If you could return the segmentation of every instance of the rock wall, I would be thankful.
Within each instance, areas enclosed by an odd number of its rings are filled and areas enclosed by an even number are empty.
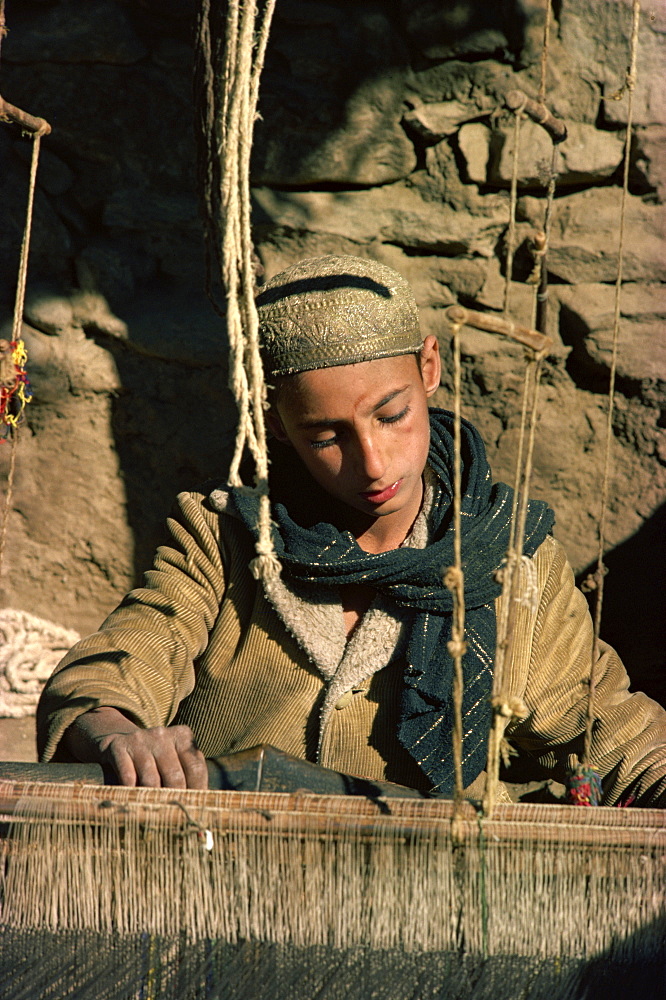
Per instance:
[[[197,207],[191,85],[193,0],[7,0],[8,35],[1,48],[0,91],[9,101],[50,120],[54,133],[43,142],[25,329],[34,394],[20,444],[1,602],[85,631],[93,628],[146,567],[174,493],[225,471],[235,417],[224,383],[224,328],[204,296],[202,240]],[[262,88],[253,163],[256,243],[267,276],[302,256],[344,251],[385,261],[413,282],[426,332],[437,333],[449,357],[445,308],[456,301],[480,309],[501,310],[514,136],[503,95],[516,86],[535,96],[539,86],[544,0],[448,3],[437,0],[278,0]],[[549,329],[556,345],[546,364],[533,493],[555,504],[558,534],[581,572],[595,555],[628,97],[624,94],[631,7],[625,0],[558,0],[551,32],[546,102],[567,124],[570,136],[557,150],[558,185],[548,266],[550,281]],[[663,538],[666,448],[664,385],[666,106],[663,85],[666,16],[656,7],[641,14],[626,241],[608,536],[611,552],[605,619],[605,634],[621,648],[637,682],[663,698],[664,595]],[[487,334],[466,330],[463,336],[465,413],[482,429],[497,477],[510,477],[518,428],[521,351]],[[532,324],[530,237],[542,226],[552,146],[539,126],[524,123],[519,156],[518,247],[511,283],[511,311],[516,320]],[[25,201],[30,144],[5,128],[0,138],[4,217],[0,234],[0,318],[9,318]],[[437,403],[450,402],[448,367]]]

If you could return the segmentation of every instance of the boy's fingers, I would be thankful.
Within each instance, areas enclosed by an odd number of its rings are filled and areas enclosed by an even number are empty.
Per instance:
[[[193,743],[190,747],[180,753],[180,760],[185,775],[187,787],[193,789],[208,789],[208,772],[205,759],[202,754]]]
[[[118,778],[120,785],[132,787],[137,785],[137,774],[131,757],[125,749],[117,747],[115,751],[110,747],[106,755]]]
[[[122,733],[112,736],[102,754],[112,765],[121,784],[129,786],[207,789],[208,785],[206,760],[196,746],[191,730],[186,726],[137,729],[129,733]]]

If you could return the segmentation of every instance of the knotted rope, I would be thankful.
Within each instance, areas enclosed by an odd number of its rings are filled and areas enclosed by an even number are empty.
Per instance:
[[[626,138],[625,143],[618,246],[618,267],[615,285],[612,348],[605,433],[604,459],[598,527],[598,550],[596,571],[585,581],[584,589],[595,592],[594,627],[584,749],[582,762],[584,767],[589,767],[594,721],[594,701],[596,681],[596,666],[600,653],[599,642],[603,601],[604,581],[607,570],[604,561],[606,521],[609,489],[611,448],[613,436],[613,422],[619,336],[621,295],[623,278],[623,265],[625,238],[625,225],[631,155],[634,92],[636,83],[638,37],[641,8],[639,0],[633,0],[629,64],[622,93],[626,90],[628,97]]]
[[[463,799],[462,754],[463,731],[462,726],[462,707],[464,682],[462,661],[466,650],[465,625],[464,576],[462,567],[461,482],[461,370],[460,333],[462,323],[452,323],[454,374],[454,467],[453,488],[454,564],[447,569],[444,575],[444,583],[451,593],[453,601],[452,637],[448,644],[448,649],[454,663],[452,688],[453,718],[452,740],[454,769],[454,825],[460,814]]]
[[[521,700],[511,695],[506,686],[506,670],[511,661],[511,644],[517,606],[524,606],[536,617],[538,605],[538,592],[534,564],[523,553],[526,520],[528,509],[542,365],[548,349],[526,351],[526,357],[512,511],[510,540],[503,566],[499,573],[502,590],[501,608],[497,623],[497,642],[491,701],[493,716],[488,746],[487,780],[483,806],[485,816],[492,815],[498,792],[500,763],[509,751],[504,742],[504,733],[511,720],[526,718],[528,710]],[[567,137],[564,124],[553,117],[544,104],[545,99],[551,19],[551,0],[547,2],[542,49],[538,98],[536,103],[517,90],[507,95],[507,104],[514,113],[514,139],[503,309],[506,317],[509,309],[515,243],[519,153],[521,124],[526,112],[547,131],[553,142],[552,158],[549,171],[543,232],[537,234],[537,270],[532,321],[537,330],[545,336],[547,324],[547,277],[546,258],[549,242],[556,185],[556,145]]]
[[[18,122],[25,129],[32,130],[32,151],[25,221],[20,253],[17,283],[14,305],[11,343],[7,346],[11,349],[14,368],[12,386],[0,386],[0,391],[3,395],[2,422],[6,425],[8,435],[11,439],[10,465],[0,527],[0,576],[2,571],[9,515],[12,503],[16,463],[16,455],[20,419],[25,406],[31,397],[27,384],[25,373],[27,354],[21,335],[26,289],[36,181],[42,136],[50,133],[51,127],[45,120],[26,115],[0,98],[0,120]],[[0,8],[0,41],[4,33],[4,2]]]
[[[259,496],[259,535],[256,545],[257,555],[249,565],[255,577],[267,579],[279,576],[280,566],[273,549],[268,491],[268,460],[264,412],[267,402],[259,345],[257,309],[254,302],[255,282],[251,228],[250,158],[260,79],[275,0],[267,0],[260,14],[256,0],[230,0],[227,11],[221,103],[218,114],[216,106],[216,84],[210,23],[212,13],[210,0],[203,0],[199,19],[198,46],[203,65],[204,119],[208,156],[204,190],[220,266],[220,274],[226,297],[226,315],[230,352],[229,384],[238,407],[239,417],[235,447],[228,478],[232,486],[242,486],[240,464],[247,445],[255,464],[255,487],[247,487]],[[210,161],[213,156],[222,164],[219,190],[214,190],[216,173]]]

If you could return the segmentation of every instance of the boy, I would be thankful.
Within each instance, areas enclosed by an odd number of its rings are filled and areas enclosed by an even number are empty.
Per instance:
[[[37,715],[41,757],[109,762],[124,784],[206,787],[205,759],[264,743],[338,770],[447,795],[452,790],[450,600],[441,572],[452,563],[451,490],[453,455],[451,415],[427,407],[441,377],[437,340],[420,336],[416,303],[406,281],[386,266],[352,257],[326,257],[300,262],[269,281],[257,298],[266,377],[271,386],[268,425],[275,439],[271,488],[275,543],[283,569],[280,579],[258,583],[250,573],[257,519],[256,500],[229,487],[179,496],[179,512],[169,523],[171,543],[159,549],[145,586],[130,593],[97,633],[81,641],[63,660],[44,691]],[[506,731],[514,746],[560,779],[583,744],[592,623],[561,548],[550,534],[554,515],[544,503],[530,503],[524,546],[537,578],[538,602],[518,607],[507,683],[529,712]],[[499,586],[493,577],[507,549],[512,493],[503,483],[493,486],[479,434],[463,423],[463,557],[465,565],[466,633],[463,763],[469,794],[477,794],[485,759]],[[631,794],[640,805],[666,805],[666,712],[644,695],[628,693],[628,678],[615,652],[604,645],[597,668],[596,719],[592,756],[603,777],[606,804]]]

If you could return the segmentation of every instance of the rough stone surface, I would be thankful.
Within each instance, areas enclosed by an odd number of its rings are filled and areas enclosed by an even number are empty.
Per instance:
[[[262,119],[257,124],[253,154],[253,172],[258,184],[309,185],[323,183],[370,185],[389,183],[406,176],[417,166],[414,149],[401,126],[403,75],[400,65],[404,60],[401,42],[391,28],[384,5],[375,2],[365,3],[351,19],[343,4],[325,3],[317,5],[289,2],[276,8],[273,46],[268,50],[260,102]]]
[[[634,141],[633,152],[633,176],[643,190],[654,191],[659,202],[666,202],[666,128],[660,125],[637,130]]]
[[[51,122],[38,178],[24,333],[34,394],[19,443],[15,494],[9,521],[0,603],[24,610],[84,633],[94,628],[147,566],[175,492],[226,472],[236,416],[226,387],[224,322],[204,297],[204,262],[197,196],[191,72],[195,0],[25,0],[7,5],[9,35],[2,43],[4,97]],[[450,332],[445,309],[453,302],[500,312],[504,305],[512,119],[503,102],[508,89],[538,94],[545,0],[444,5],[440,0],[367,0],[279,0],[268,50],[253,157],[255,239],[267,277],[300,258],[341,251],[386,261],[414,284],[424,332],[439,335],[446,368],[437,403],[451,404]],[[545,363],[533,491],[556,506],[558,532],[579,572],[595,557],[618,234],[627,95],[610,100],[622,87],[628,54],[629,0],[562,0],[555,9],[546,80],[546,102],[567,124],[570,137],[558,152],[560,176],[551,232],[548,331],[555,343]],[[641,15],[630,194],[627,206],[622,321],[613,435],[604,634],[621,648],[636,684],[664,698],[664,562],[660,555],[666,488],[663,292],[666,266],[663,11],[646,7]],[[463,410],[481,429],[497,476],[512,479],[524,363],[522,349],[501,338],[467,329],[463,332]],[[519,162],[521,191],[509,307],[515,320],[531,326],[534,312],[532,237],[544,225],[544,181],[551,151],[542,129],[525,122]],[[1,126],[0,155],[4,210],[0,222],[0,329],[7,334],[24,219],[30,144],[13,130]],[[0,472],[7,471],[9,449],[0,444]]]
[[[418,105],[409,109],[403,117],[402,121],[406,128],[431,144],[457,132],[461,125],[478,116],[479,112],[478,108],[471,102],[466,103],[456,100],[424,104],[419,101]]]
[[[510,47],[510,42],[516,39],[518,26],[513,19],[519,17],[520,12],[518,4],[491,5],[475,0],[465,4],[453,4],[443,5],[435,0],[414,4],[406,0],[401,0],[400,5],[405,30],[412,43],[429,59],[438,60],[459,57],[486,57],[501,54]]]
[[[462,126],[458,134],[458,144],[464,158],[467,176],[469,180],[477,184],[486,184],[488,177],[488,169],[490,154],[492,133],[490,128],[485,124],[480,122],[472,122]]]
[[[666,389],[666,339],[663,335],[666,322],[666,288],[662,285],[638,285],[627,284],[622,289],[618,330],[618,377],[632,382],[637,385],[653,386],[661,395]],[[615,289],[610,285],[581,283],[575,286],[558,286],[557,293],[561,307],[566,313],[562,321],[567,323],[575,354],[592,368],[611,369],[614,317]]]
[[[564,46],[576,53],[576,62],[601,88],[604,96],[603,115],[608,122],[626,123],[628,100],[617,100],[613,97],[623,91],[630,55],[630,41],[632,20],[632,4],[626,0],[617,0],[601,4],[593,0],[563,0],[560,13],[560,35]],[[657,81],[663,78],[666,41],[666,11],[662,5],[642,6],[638,39],[637,74],[634,102],[634,120],[637,125],[666,124],[666,91]]]
[[[146,51],[122,8],[111,0],[86,0],[84,6],[76,0],[61,0],[55,4],[39,4],[36,15],[27,4],[15,5],[9,13],[12,26],[11,42],[3,47],[3,58],[18,63],[52,62],[59,63],[89,63],[130,64],[138,61],[146,55]]]
[[[351,190],[330,192],[326,191],[291,192],[277,191],[267,188],[255,189],[254,193],[261,219],[279,227],[338,235],[360,243],[377,239],[417,250],[426,250],[452,256],[472,254],[490,257],[504,226],[502,221],[457,211],[446,205],[424,202],[411,187],[399,182],[364,192]]]
[[[559,185],[575,185],[596,183],[612,176],[621,164],[624,150],[624,142],[614,134],[600,131],[590,124],[573,122],[567,125],[568,133],[567,138],[557,146],[553,160],[553,147],[549,136],[540,125],[526,119],[520,128],[518,167],[518,180],[521,185],[542,186],[548,179],[551,169],[555,171]],[[493,137],[495,141],[489,144],[489,158],[488,180],[492,183],[507,185],[511,184],[515,144],[515,133],[513,129]]]
[[[603,187],[598,189],[590,188],[558,198],[554,215],[548,264],[549,269],[556,278],[571,284],[582,282],[614,282],[618,268],[620,195],[615,187]],[[651,204],[640,197],[630,195],[627,200],[623,277],[629,281],[663,282],[666,278],[666,256],[664,252],[664,239],[666,231],[666,211],[662,205]],[[534,225],[541,225],[543,206],[539,198],[524,197],[520,204],[520,215]]]

